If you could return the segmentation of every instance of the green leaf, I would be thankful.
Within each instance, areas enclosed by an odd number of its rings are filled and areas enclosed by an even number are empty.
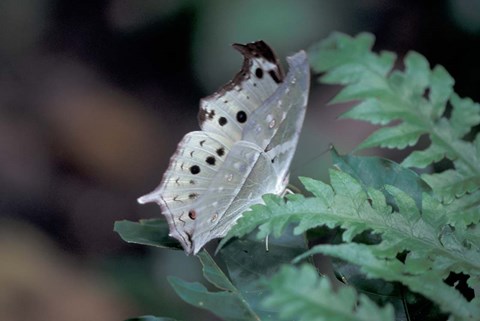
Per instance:
[[[480,191],[478,190],[473,193],[468,194],[463,197],[456,200],[446,205],[447,215],[448,215],[449,223],[454,226],[465,228],[468,226],[473,226],[480,223]]]
[[[422,151],[415,151],[406,157],[402,163],[402,166],[407,167],[413,167],[424,168],[433,163],[441,160],[445,155],[445,151],[437,145],[430,145],[428,148]]]
[[[332,158],[333,164],[356,179],[362,184],[364,189],[373,188],[383,191],[386,185],[392,185],[402,190],[415,200],[418,208],[421,208],[422,198],[422,193],[431,193],[431,188],[413,171],[387,159],[376,157],[366,157],[350,155],[340,156],[334,148],[332,151]],[[390,194],[384,193],[387,198],[388,204],[392,205],[392,199]]]
[[[409,90],[409,94],[407,96],[414,98],[416,96],[423,95],[425,89],[429,85],[430,71],[429,64],[426,58],[418,53],[411,51],[407,53],[404,61],[405,65],[405,82],[402,84]]]
[[[369,136],[358,148],[382,147],[403,149],[416,144],[420,136],[424,134],[429,136],[431,143],[426,150],[414,152],[402,163],[407,166],[423,168],[446,157],[455,163],[455,175],[453,185],[447,185],[452,179],[449,173],[445,173],[447,183],[443,187],[437,179],[433,188],[448,202],[480,188],[480,143],[474,145],[463,137],[480,123],[480,105],[467,98],[461,98],[453,92],[453,79],[443,67],[437,65],[431,70],[426,58],[415,52],[408,53],[404,59],[405,71],[395,70],[391,72],[394,54],[384,52],[377,54],[371,51],[373,45],[374,37],[368,34],[361,34],[354,38],[336,33],[310,51],[310,60],[314,69],[318,72],[322,72],[321,81],[325,83],[343,85],[343,88],[331,102],[343,102],[354,101],[359,104],[345,113],[343,117],[368,121],[374,124],[386,125],[392,121],[398,122],[393,126],[380,128]],[[452,106],[450,119],[444,114],[448,102]],[[428,181],[428,173],[423,176]]]
[[[372,248],[377,259],[386,264],[402,253],[407,252],[403,272],[420,277],[429,274],[430,279],[436,277],[440,282],[452,271],[471,275],[472,282],[476,284],[480,275],[480,255],[475,244],[476,240],[470,237],[467,231],[460,224],[454,231],[447,225],[448,219],[445,206],[425,192],[420,199],[422,181],[415,174],[397,165],[390,164],[389,172],[394,173],[396,167],[402,174],[411,173],[410,184],[417,189],[413,197],[399,188],[385,184],[383,193],[375,188],[363,186],[349,175],[337,170],[330,171],[331,189],[326,187],[324,183],[316,183],[312,180],[305,180],[314,197],[298,197],[290,199],[285,203],[280,199],[271,199],[263,206],[258,206],[250,213],[245,213],[246,218],[251,215],[265,218],[259,227],[261,236],[283,232],[282,226],[287,222],[297,224],[293,234],[298,234],[321,225],[332,227],[339,227],[344,230],[343,237],[344,242],[351,242],[356,235],[368,231],[381,236],[378,243]],[[340,165],[363,175],[362,183],[369,182],[369,177],[364,174],[372,163],[382,164],[375,160],[354,157]],[[409,179],[397,181],[412,194],[412,189],[408,189]],[[384,193],[390,193],[393,207],[387,205]],[[374,185],[381,181],[380,177],[389,177],[380,175],[369,185]],[[382,279],[402,282],[403,279]],[[313,254],[315,249],[304,255]],[[394,178],[390,178],[393,183],[397,183]],[[441,300],[446,299],[438,294]],[[424,290],[416,292],[424,294]],[[362,162],[368,166],[362,167]],[[410,287],[410,282],[404,284]],[[381,167],[377,170],[381,172]]]
[[[384,125],[387,124],[393,120],[397,119],[400,115],[404,114],[404,109],[395,109],[395,105],[387,109],[382,107],[378,99],[371,98],[369,99],[365,99],[348,111],[341,115],[341,119],[348,118],[358,120],[368,121],[374,124]]]
[[[181,279],[174,277],[169,277],[168,280],[178,295],[185,301],[190,304],[200,308],[206,309],[227,321],[242,321],[261,320],[258,316],[252,309],[241,293],[236,288],[213,260],[207,252],[204,250],[197,255],[202,263],[204,275],[212,284],[225,291],[211,292],[204,286],[197,282],[187,282]]]
[[[191,283],[175,278],[170,278],[169,281],[180,297],[185,301],[193,305],[210,311],[225,320],[277,320],[277,311],[264,308],[258,304],[265,296],[268,289],[263,279],[274,274],[279,270],[280,265],[287,263],[307,249],[304,237],[295,237],[291,235],[286,235],[279,238],[270,238],[268,243],[269,250],[265,251],[265,241],[258,241],[252,234],[247,238],[230,242],[219,251],[220,256],[227,268],[230,278],[222,270],[207,252],[203,250],[197,255],[201,262],[204,277],[220,291],[215,292],[209,291],[202,285],[198,283]]]
[[[380,278],[390,281],[397,281],[402,283],[409,287],[412,291],[419,293],[429,298],[438,304],[439,308],[443,311],[451,314],[460,320],[474,320],[480,313],[480,306],[474,302],[469,302],[455,289],[445,284],[442,279],[435,273],[430,272],[419,275],[414,275],[408,270],[406,265],[397,260],[389,260],[378,258],[375,246],[369,246],[351,243],[352,244],[330,245],[320,245],[313,248],[309,254],[321,253],[342,259],[360,266],[362,271],[373,278]]]
[[[360,33],[357,37],[353,38],[345,34],[334,32],[331,36],[310,49],[309,54],[312,67],[316,72],[324,72],[345,64],[345,62],[357,62],[363,64],[379,75],[384,76],[392,69],[395,56],[392,52],[383,52],[379,57],[370,52],[375,40],[373,35],[369,33]]]
[[[123,240],[127,242],[146,245],[178,250],[182,248],[178,241],[168,236],[169,230],[166,221],[159,219],[149,219],[147,220],[140,220],[138,223],[125,220],[121,221],[116,221],[114,227],[114,231],[118,233]]]
[[[393,148],[397,148],[402,149],[406,147],[415,145],[420,137],[425,131],[415,125],[412,125],[405,123],[392,127],[385,127],[380,129],[373,133],[364,141],[356,149],[361,149],[378,146],[382,147]]]
[[[480,184],[480,176],[472,175],[474,176],[467,175],[463,175],[459,171],[453,170],[447,170],[440,173],[425,175],[421,176],[435,191],[439,195],[443,197],[445,203],[451,203],[454,199],[462,196],[466,193],[471,193],[477,190]]]
[[[209,292],[206,287],[197,282],[190,283],[175,277],[168,277],[169,282],[179,296],[185,301],[194,306],[212,311],[215,314],[224,320],[229,321],[258,321],[259,319],[240,298],[237,294],[229,292]]]
[[[336,194],[333,201],[334,207],[341,208],[341,212],[332,207],[332,212],[340,213],[346,213],[345,205],[350,208],[351,217],[359,217],[361,221],[349,220],[344,216],[337,215],[338,225],[345,229],[347,234],[352,227],[355,232],[371,229],[375,233],[382,235],[381,242],[368,248],[378,261],[378,265],[384,264],[387,270],[391,268],[389,261],[404,251],[408,251],[400,276],[374,275],[385,280],[401,282],[420,294],[427,295],[433,294],[426,289],[410,286],[418,280],[400,278],[405,274],[420,277],[427,275],[438,283],[448,275],[450,271],[462,272],[471,276],[472,283],[477,283],[480,275],[480,253],[478,249],[478,238],[473,237],[471,233],[460,227],[454,230],[448,228],[444,207],[437,201],[427,194],[423,195],[420,209],[413,199],[401,190],[392,186],[386,186],[386,191],[391,194],[399,212],[389,210],[379,192],[372,189],[368,191],[371,202],[371,208],[360,206],[354,202],[349,203],[342,197],[342,207],[338,206],[335,199],[343,192],[335,189]],[[449,289],[446,294],[437,294],[428,297],[439,304],[443,304],[448,301],[451,294]],[[352,263],[364,265],[362,258],[356,258],[353,253],[357,248],[340,257]],[[322,250],[325,246],[317,246],[295,260],[295,261],[313,254],[321,252],[327,254]],[[317,220],[325,220],[325,211],[317,216]],[[460,314],[451,307],[444,311]],[[348,241],[353,238],[344,236],[344,240]],[[328,221],[333,220],[333,216],[329,216]],[[331,176],[333,186],[335,177]],[[319,223],[315,222],[314,227]]]
[[[202,265],[203,274],[206,279],[212,284],[216,286],[217,288],[233,292],[236,292],[237,290],[230,280],[218,266],[212,258],[206,251],[202,251],[197,255]]]
[[[453,92],[453,88],[454,80],[445,69],[441,66],[436,66],[433,70],[431,76],[430,94],[429,96],[433,109],[433,114],[430,116],[435,119],[439,118],[444,112],[447,102],[449,98]]]
[[[278,238],[270,237],[266,240],[256,238],[256,233],[250,233],[247,237],[230,242],[222,248],[219,253],[227,268],[227,270],[232,282],[261,320],[278,320],[278,311],[264,308],[260,303],[268,293],[268,289],[267,284],[264,279],[272,276],[277,273],[281,265],[289,263],[294,258],[307,250],[307,246],[306,241],[303,235],[297,236],[293,236],[289,227],[290,231]],[[268,251],[265,247],[268,242]]]
[[[358,295],[352,287],[342,287],[335,294],[328,279],[324,277],[319,277],[315,269],[309,265],[303,265],[300,269],[286,266],[275,276],[270,281],[269,285],[273,293],[265,300],[264,304],[269,307],[280,309],[280,320],[291,320],[293,319],[303,321],[313,320],[338,321],[367,320],[371,321],[380,320],[385,321],[390,320],[394,320],[394,315],[392,307],[389,304],[382,308],[378,307],[374,302],[364,295]]]
[[[470,131],[473,126],[480,124],[480,106],[478,103],[474,103],[470,98],[461,99],[458,95],[454,94],[451,98],[451,102],[453,107],[450,122],[455,135],[457,138],[461,138]]]
[[[250,233],[260,226],[260,230],[257,238],[262,239],[270,235],[278,238],[289,225],[292,222],[300,218],[289,215],[290,216],[283,216],[282,214],[285,210],[284,206],[285,202],[282,198],[271,194],[263,195],[264,205],[256,205],[252,206],[250,211],[244,212],[242,216],[232,228],[224,239],[220,242],[219,247],[221,247],[234,237],[242,237]],[[287,208],[288,206],[288,200],[298,199],[299,201],[303,197],[299,195],[289,195],[287,198]]]

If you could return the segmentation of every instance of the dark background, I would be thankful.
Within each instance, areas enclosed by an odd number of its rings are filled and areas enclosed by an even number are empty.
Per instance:
[[[160,217],[159,208],[154,205],[137,206],[136,198],[152,190],[159,182],[177,143],[186,132],[198,129],[196,118],[199,98],[209,94],[231,78],[241,65],[241,57],[229,45],[263,39],[273,47],[282,59],[295,51],[307,48],[336,30],[354,35],[362,31],[372,32],[377,36],[376,50],[392,50],[401,57],[413,49],[426,56],[432,65],[443,64],[456,80],[455,91],[479,102],[480,1],[311,1],[210,1],[122,0],[98,1],[1,0],[0,8],[0,320],[120,320],[137,315],[154,314],[186,320],[213,320],[208,312],[198,311],[176,297],[166,281],[166,275],[176,275],[188,280],[201,280],[197,259],[178,252],[160,251],[124,243],[112,230],[114,220]],[[321,87],[313,81],[307,118],[290,177],[302,175],[325,179],[329,156],[322,153],[331,142],[342,152],[348,152],[372,131],[372,126],[335,118],[349,106],[326,106],[337,88]],[[401,161],[402,153],[376,150],[367,153],[380,154]]]

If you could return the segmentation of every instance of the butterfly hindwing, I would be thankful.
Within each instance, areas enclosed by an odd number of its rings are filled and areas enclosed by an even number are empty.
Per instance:
[[[195,200],[201,196],[207,191],[212,179],[221,167],[230,150],[231,143],[222,136],[201,131],[187,133],[179,144],[176,152],[171,158],[169,167],[163,176],[162,183],[152,192],[144,196],[139,199],[139,203],[156,202],[160,205],[162,212],[166,216],[170,229],[170,235],[178,239],[184,248],[189,246],[191,234],[193,227],[195,218],[190,211]]]

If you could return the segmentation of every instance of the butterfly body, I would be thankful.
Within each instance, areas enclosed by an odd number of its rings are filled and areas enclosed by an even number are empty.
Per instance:
[[[288,183],[288,169],[296,147],[306,108],[309,84],[309,70],[306,53],[300,52],[287,59],[291,68],[285,77],[277,58],[272,51],[263,41],[244,45],[234,45],[244,56],[244,63],[242,69],[233,80],[212,95],[201,100],[198,119],[202,130],[188,133],[180,142],[160,185],[151,193],[139,198],[139,203],[154,202],[159,204],[169,224],[171,236],[179,240],[187,254],[195,254],[211,239],[223,237],[238,219],[244,211],[254,204],[262,202],[261,195],[268,193],[281,194]]]

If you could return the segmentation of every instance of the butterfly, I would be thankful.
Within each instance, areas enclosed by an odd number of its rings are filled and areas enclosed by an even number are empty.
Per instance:
[[[188,132],[179,143],[160,184],[154,191],[138,199],[139,203],[155,202],[159,204],[169,226],[169,235],[179,241],[187,254],[196,254],[210,240],[223,237],[250,206],[262,202],[262,195],[269,193],[280,195],[287,188],[289,167],[297,145],[305,114],[309,91],[310,75],[307,54],[301,51],[287,58],[289,70],[286,76],[275,53],[264,41],[258,41],[244,45],[236,44],[232,46],[243,55],[244,61],[241,69],[233,79],[213,94],[200,100],[198,119],[202,131]]]

